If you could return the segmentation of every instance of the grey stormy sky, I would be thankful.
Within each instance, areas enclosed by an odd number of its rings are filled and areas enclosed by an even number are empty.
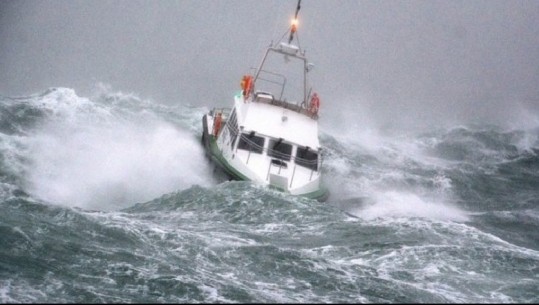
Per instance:
[[[497,123],[524,119],[522,113],[539,113],[539,1],[506,0],[421,0],[337,0],[303,0],[300,15],[299,38],[311,61],[315,63],[310,82],[322,97],[322,106],[328,117],[337,119],[344,113],[358,113],[380,126],[430,126],[440,123],[453,124],[471,122]],[[38,93],[50,87],[71,87],[83,96],[89,94],[97,83],[109,84],[113,90],[134,93],[159,103],[227,106],[238,89],[241,76],[258,63],[265,46],[285,33],[296,5],[296,0],[183,0],[179,1],[103,0],[96,1],[66,0],[1,0],[0,5],[0,95],[17,96]]]

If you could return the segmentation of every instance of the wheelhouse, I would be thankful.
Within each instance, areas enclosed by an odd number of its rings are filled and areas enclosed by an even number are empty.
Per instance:
[[[231,141],[233,150],[235,154],[243,154],[247,153],[248,157],[252,154],[258,154],[270,157],[274,165],[278,165],[287,168],[293,165],[297,165],[313,171],[317,171],[321,165],[319,161],[319,152],[316,150],[307,146],[301,146],[290,142],[282,138],[276,138],[259,134],[253,131],[248,132],[243,132],[239,133],[239,137],[233,139],[240,139],[235,146],[233,140]],[[248,163],[249,158],[247,158]]]

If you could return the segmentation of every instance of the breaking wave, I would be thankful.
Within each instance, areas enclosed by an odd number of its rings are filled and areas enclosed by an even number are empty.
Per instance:
[[[324,149],[323,173],[331,194],[326,204],[292,196],[246,182],[223,182],[214,177],[200,145],[201,117],[208,109],[178,102],[177,106],[162,105],[102,86],[92,97],[82,97],[70,88],[52,88],[43,93],[25,97],[0,97],[0,237],[0,301],[4,303],[51,302],[242,302],[342,302],[349,303],[408,302],[437,303],[460,302],[538,302],[539,231],[539,126],[532,124],[511,129],[494,126],[459,126],[426,132],[391,134],[367,127],[346,133],[336,127],[322,129],[321,141]]]

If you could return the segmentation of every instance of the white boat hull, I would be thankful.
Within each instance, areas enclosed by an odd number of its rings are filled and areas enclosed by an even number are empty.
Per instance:
[[[274,188],[293,195],[304,196],[321,201],[326,201],[328,194],[327,189],[323,186],[320,171],[298,165],[292,160],[286,162],[270,157],[267,152],[257,154],[247,150],[239,149],[230,145],[232,138],[229,132],[222,131],[217,138],[212,134],[214,117],[211,113],[203,116],[203,124],[204,128],[203,141],[208,157],[231,179],[249,181]]]

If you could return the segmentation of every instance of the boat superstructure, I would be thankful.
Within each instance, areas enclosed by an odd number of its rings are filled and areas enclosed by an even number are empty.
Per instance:
[[[247,180],[266,185],[294,195],[300,195],[323,201],[327,198],[328,193],[322,182],[322,149],[318,137],[319,97],[309,89],[307,75],[312,66],[299,46],[292,43],[298,25],[293,23],[290,29],[288,42],[282,40],[268,47],[261,62],[252,75],[244,75],[241,84],[242,90],[236,94],[231,108],[215,108],[203,116],[203,133],[202,140],[208,156],[231,178],[239,180]],[[298,3],[295,22],[297,22]]]

